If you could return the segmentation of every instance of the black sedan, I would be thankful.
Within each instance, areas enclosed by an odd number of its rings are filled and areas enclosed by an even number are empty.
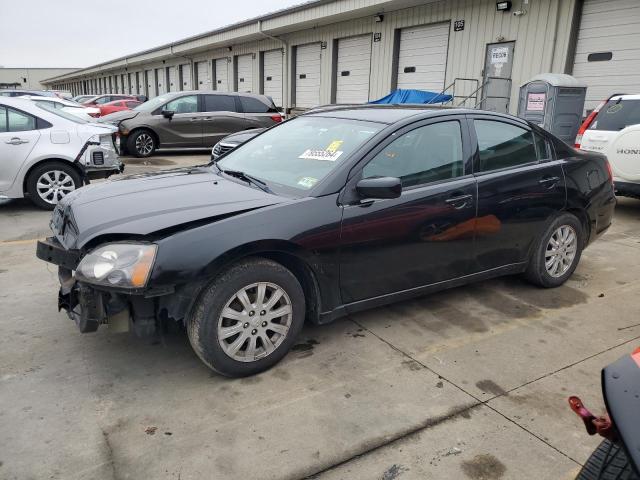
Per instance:
[[[611,174],[605,156],[577,151],[541,129],[515,117],[473,110],[437,110],[391,107],[365,106],[329,109],[307,114],[265,131],[210,165],[129,177],[84,187],[68,195],[55,209],[51,224],[54,236],[38,244],[38,257],[59,266],[61,284],[59,303],[84,333],[106,323],[118,330],[130,327],[139,334],[153,334],[164,322],[183,322],[195,352],[209,367],[227,376],[245,376],[265,370],[284,357],[306,321],[321,324],[354,312],[454,286],[501,275],[524,274],[535,286],[554,287],[564,284],[577,266],[583,249],[610,226],[615,203]]]

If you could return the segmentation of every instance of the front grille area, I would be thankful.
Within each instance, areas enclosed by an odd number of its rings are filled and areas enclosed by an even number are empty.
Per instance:
[[[223,144],[219,143],[215,145],[213,152],[215,156],[219,156],[224,154],[232,150],[236,147],[236,145],[228,144]]]
[[[95,165],[104,165],[104,153],[100,151],[94,151],[92,154],[92,163]]]

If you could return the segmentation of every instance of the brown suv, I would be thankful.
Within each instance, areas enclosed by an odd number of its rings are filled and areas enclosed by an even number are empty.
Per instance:
[[[157,148],[210,148],[222,138],[231,133],[247,129],[268,127],[280,122],[282,118],[271,99],[263,95],[229,92],[203,91],[189,91],[167,93],[149,100],[132,110],[113,113],[100,118],[100,122],[109,123],[117,126],[121,136],[121,146],[129,153],[138,157],[147,157],[152,155]]]

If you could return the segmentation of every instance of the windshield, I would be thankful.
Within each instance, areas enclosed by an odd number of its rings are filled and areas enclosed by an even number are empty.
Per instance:
[[[175,98],[175,95],[163,95],[156,97],[145,102],[134,108],[133,110],[137,111],[146,112],[151,112],[153,111],[173,98]]]
[[[336,118],[301,116],[269,130],[227,154],[217,164],[220,169],[241,171],[265,182],[273,190],[302,196],[342,163],[352,152],[385,126],[383,124]]]
[[[40,108],[72,122],[79,124],[89,123],[89,121],[80,118],[63,110],[55,108],[54,102],[49,102],[43,101],[39,102],[35,101],[36,105]]]
[[[620,99],[616,100],[611,100],[601,109],[596,118],[589,128],[590,130],[611,131],[618,131],[632,125],[640,124],[640,100],[625,100]]]

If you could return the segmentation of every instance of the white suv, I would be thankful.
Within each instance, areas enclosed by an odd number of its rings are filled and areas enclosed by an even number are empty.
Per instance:
[[[123,170],[114,140],[117,129],[113,126],[86,122],[64,111],[47,104],[39,104],[26,99],[0,97],[0,199],[29,197],[38,207],[52,209],[65,195],[81,186],[90,179],[107,177]]]
[[[614,95],[597,107],[589,116],[582,125],[576,139],[576,147],[584,150],[600,152],[607,156],[611,166],[617,195],[640,198],[640,95]]]

